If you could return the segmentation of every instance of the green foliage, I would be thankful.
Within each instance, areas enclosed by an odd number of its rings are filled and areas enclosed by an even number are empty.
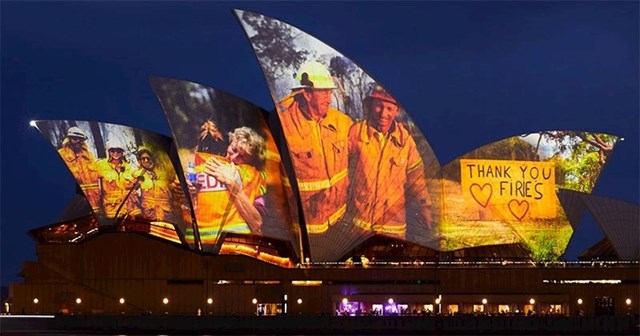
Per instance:
[[[556,164],[556,184],[561,188],[585,192],[591,192],[595,186],[599,174],[606,160],[612,151],[617,138],[611,135],[587,132],[569,132],[556,131],[552,132],[544,132],[540,135],[547,141],[555,144],[555,149],[550,160]]]
[[[549,261],[556,261],[561,257],[565,250],[568,242],[572,233],[572,230],[570,226],[565,226],[565,227],[554,229],[549,228],[536,230],[532,232],[526,237],[524,243],[526,247],[530,252],[530,256],[533,260],[538,262]]]

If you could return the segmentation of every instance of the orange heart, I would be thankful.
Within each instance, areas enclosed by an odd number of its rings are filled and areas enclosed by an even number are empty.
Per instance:
[[[508,202],[508,207],[512,215],[520,221],[524,218],[529,209],[529,205],[528,201],[524,200],[520,201],[513,199]]]
[[[475,183],[470,186],[469,190],[470,190],[472,196],[477,203],[483,207],[487,206],[492,195],[492,186],[488,183],[486,183],[482,186],[476,183]]]

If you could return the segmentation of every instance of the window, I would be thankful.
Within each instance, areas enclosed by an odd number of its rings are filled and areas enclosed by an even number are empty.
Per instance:
[[[459,306],[456,304],[452,304],[447,306],[448,315],[457,315],[459,311]]]

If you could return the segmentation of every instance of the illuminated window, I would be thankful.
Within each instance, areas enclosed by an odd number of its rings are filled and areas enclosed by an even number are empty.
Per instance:
[[[510,313],[510,306],[505,304],[501,304],[499,305],[498,306],[498,312],[502,314]]]
[[[542,283],[549,284],[609,284],[607,285],[621,284],[623,280],[617,279],[574,279],[558,280],[554,279],[550,280],[545,278]]]
[[[320,280],[292,280],[291,283],[294,286],[318,286],[322,285],[323,282]]]
[[[459,306],[457,304],[447,305],[447,310],[449,315],[454,315],[458,313],[459,311]]]
[[[484,304],[481,305],[475,304],[473,306],[473,312],[476,313],[480,313],[484,312]]]

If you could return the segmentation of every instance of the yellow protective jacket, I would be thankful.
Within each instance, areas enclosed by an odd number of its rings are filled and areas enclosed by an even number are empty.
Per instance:
[[[345,213],[348,182],[348,145],[347,140],[349,128],[353,123],[350,117],[334,108],[330,108],[325,118],[318,122],[306,118],[303,114],[293,95],[280,103],[280,111],[279,116],[286,139],[295,173],[306,224],[307,232],[311,234],[323,233],[332,225],[339,221]],[[285,185],[291,187],[285,179]]]
[[[247,234],[251,233],[249,226],[239,213],[231,198],[226,186],[214,177],[204,172],[206,161],[213,156],[225,162],[229,162],[226,158],[216,155],[197,152],[195,159],[195,170],[197,174],[197,185],[198,191],[194,200],[194,209],[201,240],[203,244],[214,244],[221,231]],[[253,203],[256,198],[266,194],[266,181],[264,175],[251,165],[247,164],[240,164],[236,167],[243,191]],[[187,241],[193,240],[192,233],[187,235]]]
[[[102,200],[102,205],[104,213],[107,218],[114,218],[118,209],[133,186],[135,182],[131,165],[127,162],[123,162],[117,165],[109,161],[105,158],[97,161],[97,165],[101,182]],[[133,191],[126,201],[127,203],[120,209],[119,217],[127,213],[134,215],[139,213],[136,205],[137,199],[136,195]]]
[[[349,133],[350,170],[353,174],[351,184],[350,204],[354,209],[354,224],[363,229],[400,237],[404,237],[406,233],[406,210],[408,201],[413,204],[411,211],[417,213],[422,225],[426,225],[431,223],[430,203],[424,171],[423,162],[416,147],[416,143],[402,124],[395,122],[388,134],[384,135],[368,125],[365,120],[352,126]]]
[[[58,151],[58,152],[73,175],[86,197],[95,212],[99,212],[100,206],[99,175],[95,157],[88,150],[85,144],[80,152],[76,153],[69,146],[66,137],[62,146]]]
[[[160,170],[149,171],[142,168],[134,173],[135,177],[142,176],[144,180],[140,181],[139,202],[142,216],[147,219],[153,221],[161,221],[172,222],[175,217],[172,211],[171,182],[167,174]]]

